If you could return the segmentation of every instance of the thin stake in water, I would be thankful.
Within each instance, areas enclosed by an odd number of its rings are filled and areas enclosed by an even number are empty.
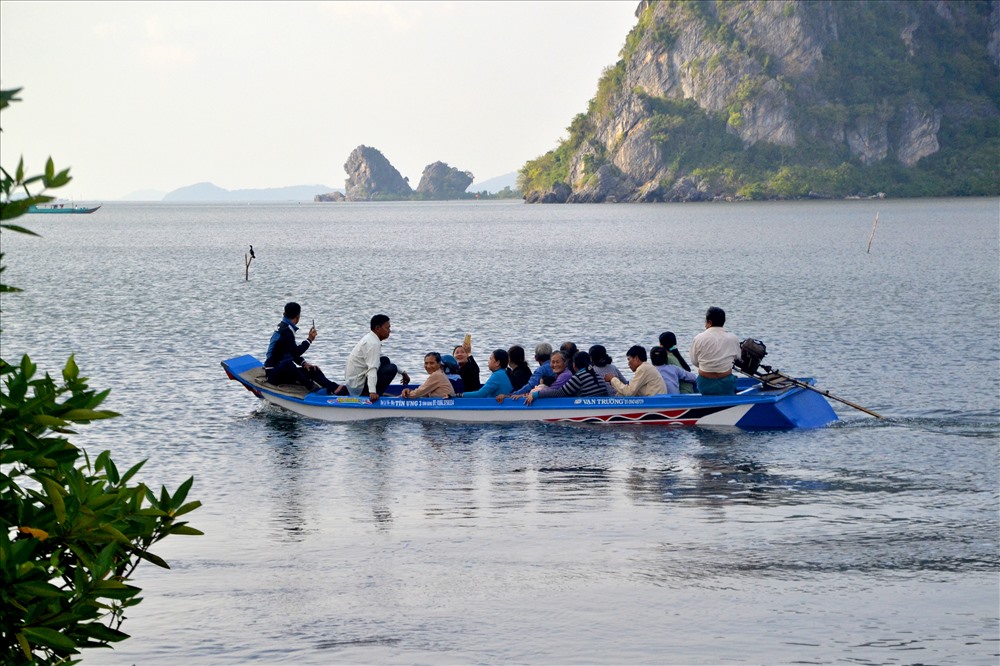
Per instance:
[[[878,222],[879,214],[877,211],[875,218],[873,228],[870,235],[867,248],[867,253],[870,253],[870,250],[875,232]]]

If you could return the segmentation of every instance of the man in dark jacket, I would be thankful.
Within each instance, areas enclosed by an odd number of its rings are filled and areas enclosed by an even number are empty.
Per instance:
[[[270,339],[264,365],[267,382],[274,384],[284,384],[295,383],[303,385],[313,391],[324,389],[329,395],[346,393],[346,387],[341,387],[324,376],[319,367],[306,362],[303,355],[317,336],[317,331],[314,327],[309,330],[306,341],[296,344],[295,335],[301,312],[301,306],[295,302],[288,302],[284,308],[283,317]]]

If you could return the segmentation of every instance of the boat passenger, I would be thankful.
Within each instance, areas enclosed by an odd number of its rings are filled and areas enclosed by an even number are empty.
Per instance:
[[[555,375],[555,379],[549,383],[549,377],[543,377],[538,386],[525,390],[529,386],[522,387],[521,391],[515,392],[506,397],[514,399],[521,399],[528,395],[533,391],[540,390],[544,388],[559,389],[569,381],[573,376],[573,372],[569,367],[569,363],[564,352],[555,350],[552,354],[549,362],[551,366],[551,370]]]
[[[691,368],[677,349],[677,339],[673,332],[668,331],[660,334],[659,339],[660,346],[664,347],[667,352],[667,363],[673,366],[676,366],[687,372],[692,372]],[[696,384],[682,379],[679,383],[679,390],[681,394],[691,394],[696,392]]]
[[[307,362],[303,356],[317,336],[317,329],[311,327],[304,342],[296,344],[295,337],[301,313],[301,306],[296,302],[289,302],[284,306],[283,317],[272,334],[265,357],[264,369],[267,382],[274,384],[300,384],[312,391],[324,390],[330,395],[347,393],[347,389],[326,378],[319,367]]]
[[[590,355],[586,352],[578,352],[575,356],[573,362],[573,376],[559,388],[537,388],[526,396],[525,404],[530,406],[535,399],[582,396],[609,396],[608,386],[604,379],[597,374],[592,366]]]
[[[668,364],[668,352],[664,347],[659,345],[651,348],[649,355],[650,361],[660,374],[664,381],[667,394],[677,394],[681,393],[679,384],[682,382],[689,383],[697,382],[697,375],[691,371],[686,371],[677,365]]]
[[[530,379],[532,372],[525,359],[525,351],[523,347],[519,345],[514,345],[508,348],[509,364],[507,371],[514,391],[518,390],[526,384]]]
[[[480,369],[476,361],[472,356],[471,343],[456,346],[452,352],[458,363],[459,373],[463,382],[465,390],[475,391],[482,387],[482,383],[480,377]]]
[[[579,350],[575,342],[567,341],[560,346],[560,350],[566,355],[568,364],[571,365],[576,354]]]
[[[451,383],[456,394],[464,392],[464,385],[461,377],[459,373],[459,368],[457,360],[452,355],[442,355],[442,370]]]
[[[512,393],[512,396],[520,396],[525,394],[542,383],[543,377],[552,377],[553,379],[557,376],[553,371],[551,365],[552,348],[550,344],[546,343],[539,343],[535,349],[535,360],[539,364],[526,384]],[[498,396],[498,401],[502,401],[503,396]]]
[[[741,352],[739,341],[736,335],[723,329],[727,317],[723,309],[712,306],[706,311],[705,330],[694,338],[690,352],[692,363],[698,367],[697,389],[704,395],[734,395],[736,391],[736,378],[732,371],[734,361],[740,358]]]
[[[442,358],[438,352],[430,352],[424,356],[424,367],[429,377],[416,389],[403,389],[400,395],[404,398],[419,398],[423,397],[442,398],[453,397],[456,393],[451,383],[443,371]]]
[[[376,401],[400,371],[387,356],[381,356],[382,341],[388,338],[391,332],[390,318],[383,314],[377,314],[370,319],[370,330],[355,346],[348,357],[346,367],[346,383],[351,396],[357,396],[367,392],[371,401]],[[409,375],[401,371],[403,385],[409,384]]]
[[[610,374],[625,383],[627,381],[619,369],[614,365],[611,358],[603,345],[594,345],[589,348],[589,353],[593,367],[596,373],[603,379],[606,375]],[[608,382],[609,395],[615,395],[614,388]]]
[[[640,345],[634,345],[626,353],[628,364],[633,373],[632,381],[625,383],[608,373],[605,378],[613,387],[619,396],[651,396],[666,393],[666,387],[660,373],[648,362],[645,348]]]
[[[492,374],[485,384],[478,391],[464,392],[458,397],[471,398],[479,398],[496,397],[502,394],[511,393],[511,384],[506,369],[509,363],[508,351],[501,349],[497,349],[489,356],[488,366]]]

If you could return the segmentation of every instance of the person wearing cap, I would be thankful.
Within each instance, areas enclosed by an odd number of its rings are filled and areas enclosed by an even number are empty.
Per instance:
[[[698,367],[697,389],[702,395],[734,395],[736,391],[736,377],[732,374],[733,362],[741,356],[739,340],[736,335],[723,329],[726,319],[725,311],[715,306],[708,308],[706,313],[705,330],[694,338],[690,351],[691,362]]]
[[[626,380],[619,369],[614,365],[611,358],[603,345],[592,345],[588,352],[591,358],[592,366],[599,377],[603,378],[609,374],[619,379],[622,383],[626,383]],[[615,395],[614,387],[607,381],[609,391],[609,395]]]
[[[391,332],[390,318],[383,314],[377,314],[370,319],[370,331],[355,345],[348,358],[346,366],[346,384],[351,395],[356,397],[366,392],[372,402],[376,401],[385,391],[399,371],[396,365],[392,363],[388,357],[381,354],[382,341],[388,338]],[[401,371],[403,385],[409,384],[409,375]]]
[[[297,344],[295,337],[301,313],[301,306],[296,302],[287,302],[283,310],[283,316],[270,339],[265,357],[264,368],[267,381],[272,384],[299,384],[306,387],[311,391],[325,390],[329,395],[346,393],[346,388],[326,378],[319,367],[307,362],[303,356],[317,336],[317,329],[310,328],[307,339]]]

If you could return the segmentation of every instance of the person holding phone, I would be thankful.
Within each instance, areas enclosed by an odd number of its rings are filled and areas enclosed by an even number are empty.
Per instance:
[[[325,377],[320,368],[306,361],[303,356],[318,335],[315,325],[309,330],[306,340],[296,344],[295,334],[301,316],[301,306],[295,302],[289,302],[284,307],[282,319],[271,336],[265,358],[264,367],[267,381],[272,384],[300,384],[312,391],[325,390],[328,395],[344,395],[347,391],[346,386],[341,386]]]

